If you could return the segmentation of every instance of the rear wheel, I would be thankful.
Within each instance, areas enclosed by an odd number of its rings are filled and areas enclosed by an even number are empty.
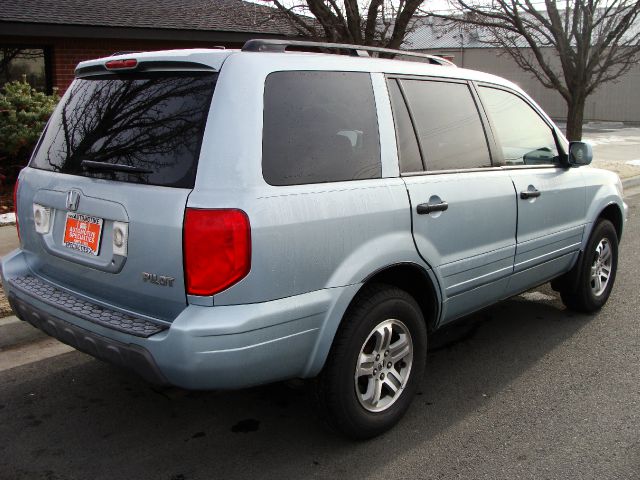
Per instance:
[[[337,334],[323,370],[315,382],[316,399],[321,414],[330,427],[352,438],[363,439],[379,435],[397,423],[408,408],[423,375],[426,358],[427,340],[426,326],[419,306],[407,292],[391,286],[379,284],[365,287],[348,311]]]
[[[564,290],[560,292],[563,303],[570,309],[581,312],[590,313],[597,311],[605,304],[609,297],[616,277],[618,254],[618,238],[615,228],[609,220],[600,220],[595,227],[582,257],[582,264],[573,268],[580,268],[580,272],[575,290],[571,291]]]

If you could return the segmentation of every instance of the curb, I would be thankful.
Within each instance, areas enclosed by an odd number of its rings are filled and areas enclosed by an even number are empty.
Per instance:
[[[10,314],[10,315],[6,317],[0,318],[0,327],[6,325],[17,323],[21,322],[21,321],[18,317],[13,314]]]
[[[640,185],[640,175],[632,177],[623,180],[622,182],[623,186],[625,189]]]

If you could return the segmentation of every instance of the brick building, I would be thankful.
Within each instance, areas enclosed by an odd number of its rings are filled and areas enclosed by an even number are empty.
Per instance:
[[[0,5],[0,84],[26,75],[29,82],[36,88],[50,92],[54,87],[62,94],[72,80],[75,66],[82,60],[111,55],[115,52],[222,46],[229,48],[241,46],[246,40],[253,38],[281,38],[295,36],[295,31],[274,8],[238,0],[104,0],[100,2],[85,0],[1,0]]]

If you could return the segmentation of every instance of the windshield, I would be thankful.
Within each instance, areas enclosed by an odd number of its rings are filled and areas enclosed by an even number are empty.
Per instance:
[[[75,80],[66,93],[51,118],[41,143],[31,161],[30,167],[68,174],[128,182],[186,188],[193,188],[203,133],[217,75],[212,73],[155,73],[108,75]],[[130,166],[131,170],[112,168],[89,168],[92,162]]]

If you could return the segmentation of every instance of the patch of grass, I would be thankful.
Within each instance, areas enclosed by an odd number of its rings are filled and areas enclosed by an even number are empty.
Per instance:
[[[8,301],[5,295],[4,294],[4,289],[3,291],[0,287],[0,318],[3,318],[8,316],[13,315],[13,313],[11,309]],[[0,286],[1,286],[1,282],[0,281]]]

